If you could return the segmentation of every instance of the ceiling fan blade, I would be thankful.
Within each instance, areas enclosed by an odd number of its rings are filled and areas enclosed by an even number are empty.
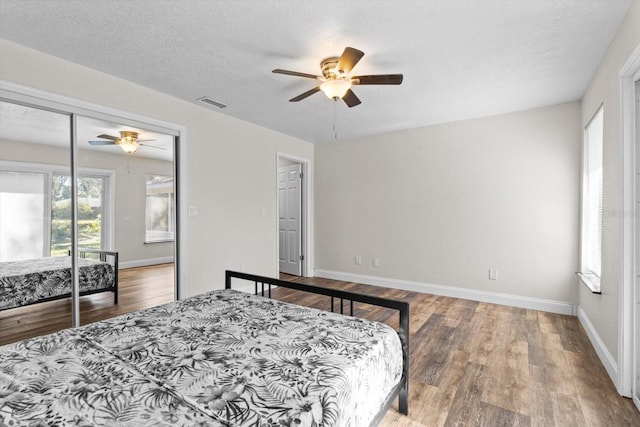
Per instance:
[[[346,47],[338,62],[336,68],[345,74],[350,72],[353,68],[359,61],[364,55],[364,52],[354,48],[350,47]]]
[[[109,135],[103,134],[96,137],[100,138],[107,139],[114,141],[116,141],[120,139],[121,138]]]
[[[306,78],[317,79],[321,77],[311,74],[304,73],[293,71],[279,69],[275,69],[271,71],[274,73],[302,77]]]
[[[350,88],[342,98],[349,108],[356,106],[362,103],[361,102],[361,101]]]
[[[147,142],[156,141],[156,139],[137,139],[136,141],[139,143],[143,142]]]
[[[288,101],[293,102],[297,102],[302,100],[319,91],[321,91],[320,90],[319,86],[318,86],[293,98]]]
[[[89,144],[93,146],[114,145],[116,145],[116,141],[106,141],[102,140],[100,141],[88,141]]]
[[[373,75],[355,76],[351,79],[353,84],[368,85],[398,85],[402,83],[403,79],[403,74],[387,74],[383,75]]]
[[[139,144],[139,146],[158,149],[164,150],[168,150],[166,148],[162,147],[156,146],[145,144]]]

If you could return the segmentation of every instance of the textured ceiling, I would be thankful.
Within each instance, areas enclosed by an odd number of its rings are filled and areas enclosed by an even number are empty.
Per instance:
[[[501,113],[579,100],[628,8],[630,0],[530,0],[320,1],[110,0],[96,1],[74,0],[0,0],[0,37],[96,69],[191,102],[206,95],[229,106],[220,112],[316,143],[334,139],[334,122],[338,138],[353,137]],[[333,103],[320,92],[296,104],[287,100],[317,85],[313,80],[270,73],[275,67],[319,75],[319,63],[323,58],[340,55],[346,45],[363,50],[366,54],[354,70],[355,74],[404,73],[402,86],[358,86],[353,89],[363,102],[350,110],[343,102]]]
[[[49,111],[7,102],[0,101],[0,139],[4,140],[56,146],[68,149],[70,142],[70,121],[69,116]],[[97,136],[103,134],[118,136],[120,131],[134,131],[139,133],[139,140],[148,140],[143,143],[149,146],[141,147],[132,155],[139,157],[145,157],[168,161],[173,161],[173,146],[174,138],[170,135],[101,120],[79,116],[77,124],[77,141],[79,150],[89,150],[127,156],[121,148],[115,145],[97,146],[90,145],[88,141],[103,140]]]

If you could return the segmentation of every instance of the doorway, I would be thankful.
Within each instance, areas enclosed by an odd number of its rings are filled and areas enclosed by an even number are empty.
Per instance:
[[[640,411],[640,303],[640,232],[640,212],[636,203],[640,200],[640,56],[640,46],[638,46],[620,70],[622,140],[623,144],[623,209],[621,213],[622,221],[622,281],[619,293],[618,354],[618,374],[616,379],[618,392],[625,397],[631,397]]]
[[[277,171],[276,175],[277,191],[277,246],[278,266],[279,272],[297,276],[307,276],[307,256],[309,252],[307,235],[308,215],[308,162],[304,159],[279,153],[277,157]]]

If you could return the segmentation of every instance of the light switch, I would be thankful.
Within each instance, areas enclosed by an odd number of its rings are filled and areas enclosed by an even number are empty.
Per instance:
[[[196,206],[188,206],[188,211],[187,213],[189,217],[197,217],[198,215],[198,207]]]

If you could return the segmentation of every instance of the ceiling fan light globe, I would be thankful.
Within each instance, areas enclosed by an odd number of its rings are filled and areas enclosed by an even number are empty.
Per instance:
[[[119,139],[118,144],[125,152],[130,154],[136,151],[139,146],[137,142],[138,134],[137,132],[129,131],[120,131],[121,137]]]
[[[321,84],[320,88],[327,97],[334,100],[340,99],[344,97],[347,92],[351,87],[351,82],[347,80],[337,79],[333,80],[328,80]]]
[[[125,152],[130,154],[136,151],[139,145],[138,145],[136,141],[130,140],[132,141],[121,141],[119,145],[122,149]]]

